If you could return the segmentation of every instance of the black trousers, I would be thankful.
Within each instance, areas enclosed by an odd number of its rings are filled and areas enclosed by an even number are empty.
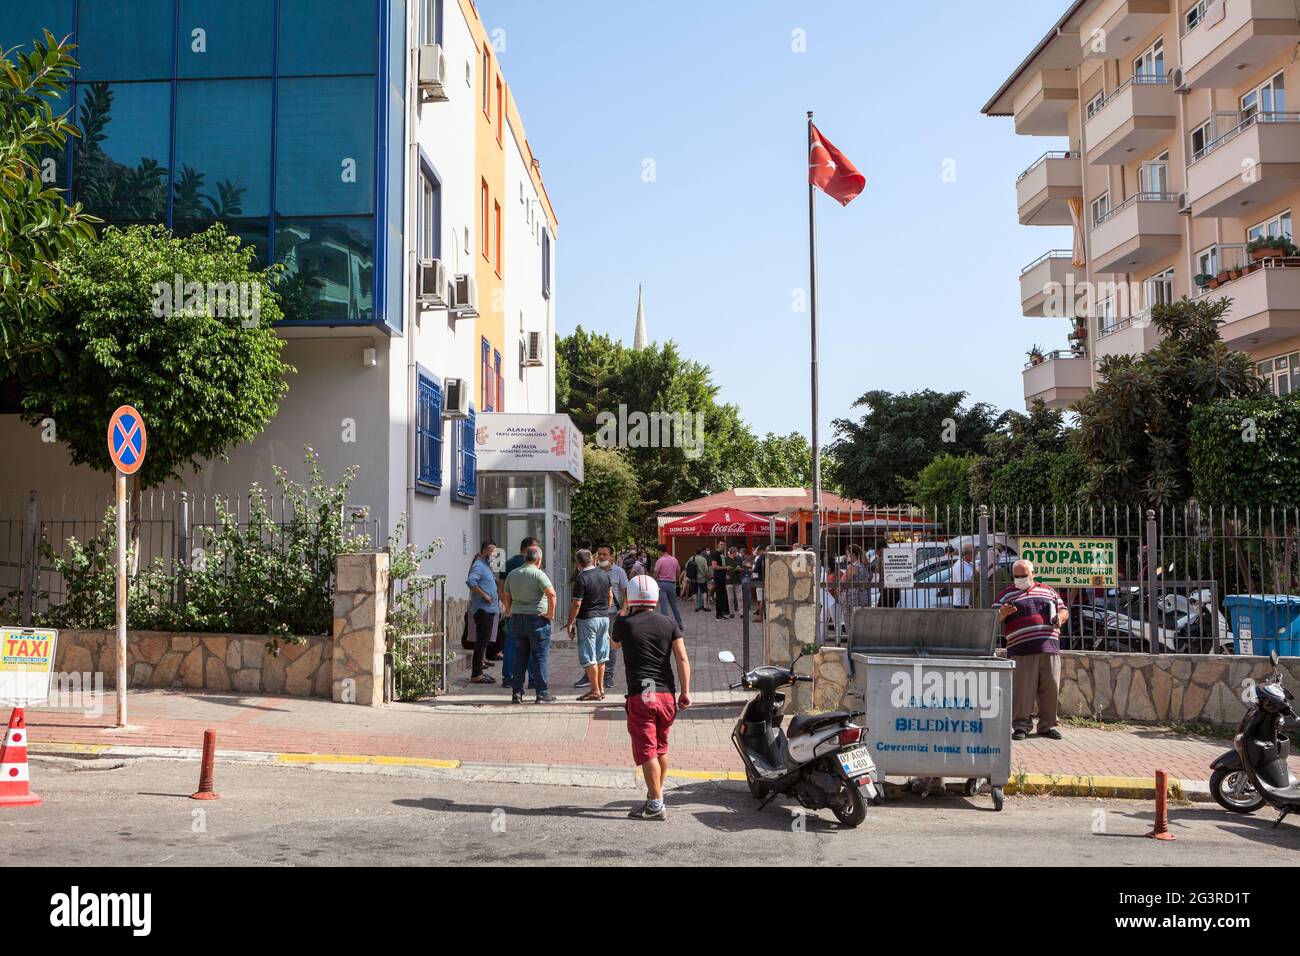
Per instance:
[[[727,590],[727,578],[724,573],[723,575],[714,575],[714,584],[715,590],[714,595],[716,615],[718,619],[728,616],[731,612],[729,605]]]
[[[475,635],[475,642],[472,663],[471,677],[477,677],[482,675],[485,655],[492,638],[493,628],[496,615],[481,608],[474,613]]]

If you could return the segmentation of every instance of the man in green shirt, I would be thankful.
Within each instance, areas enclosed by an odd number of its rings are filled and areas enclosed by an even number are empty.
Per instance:
[[[502,658],[503,665],[501,674],[503,687],[513,685],[514,657],[514,640],[510,637],[509,624],[509,617],[506,613],[499,624],[505,629]],[[507,576],[525,563],[525,553],[529,547],[541,546],[537,538],[529,536],[522,540],[519,551],[506,562],[500,580],[502,587]],[[530,688],[536,685],[530,666]]]
[[[525,673],[531,670],[534,676],[537,703],[552,703],[558,698],[548,693],[547,673],[551,628],[557,601],[556,589],[540,567],[543,552],[535,544],[526,549],[524,564],[511,571],[506,578],[501,594],[504,611],[510,618],[510,635],[514,643],[512,695],[512,703],[522,703]]]

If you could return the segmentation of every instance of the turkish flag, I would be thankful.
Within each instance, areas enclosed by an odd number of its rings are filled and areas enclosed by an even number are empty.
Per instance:
[[[866,178],[841,152],[820,133],[816,126],[812,125],[810,130],[809,183],[819,188],[845,206],[862,192],[866,184]]]

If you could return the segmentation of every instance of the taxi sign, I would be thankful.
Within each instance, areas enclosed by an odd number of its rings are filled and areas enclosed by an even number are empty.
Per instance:
[[[134,475],[143,464],[147,445],[147,436],[143,418],[135,408],[129,405],[123,405],[114,412],[110,420],[107,433],[109,454],[114,464],[123,475]]]
[[[53,629],[10,627],[0,627],[0,704],[18,707],[45,702],[49,696],[54,669],[58,631]]]

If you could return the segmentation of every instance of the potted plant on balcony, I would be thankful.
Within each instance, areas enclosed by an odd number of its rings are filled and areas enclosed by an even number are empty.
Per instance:
[[[1202,289],[1216,287],[1209,285],[1213,279],[1212,276],[1205,274],[1197,274],[1193,281],[1198,288]]]
[[[1040,346],[1034,345],[1026,353],[1031,366],[1035,366],[1043,363],[1044,359],[1044,354]]]
[[[1071,332],[1067,335],[1071,341],[1082,342],[1086,340],[1087,336],[1087,326],[1082,322],[1076,322],[1073,326]]]
[[[1264,259],[1279,258],[1286,254],[1286,246],[1290,244],[1284,239],[1271,236],[1256,238],[1247,244],[1247,251],[1250,255],[1252,262],[1258,262]]]

